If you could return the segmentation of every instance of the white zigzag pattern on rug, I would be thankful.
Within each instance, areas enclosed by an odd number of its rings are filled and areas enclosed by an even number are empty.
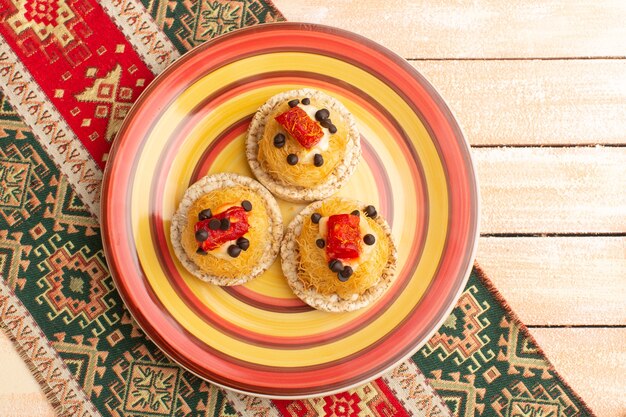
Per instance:
[[[388,373],[383,376],[383,380],[389,387],[403,405],[406,410],[416,416],[431,417],[452,417],[452,413],[432,387],[426,380],[425,376],[412,360],[408,359]]]
[[[76,192],[94,215],[98,217],[100,210],[100,191],[102,179],[102,172],[87,150],[27,70],[2,36],[0,36],[0,86],[11,104],[25,122],[32,130],[35,137],[62,172],[68,177]]]
[[[6,283],[0,276],[0,325],[15,344],[22,358],[27,364],[44,391],[49,401],[55,405],[55,411],[57,415],[67,417],[102,417],[75,379],[55,349],[51,346],[40,328],[26,308]]]
[[[152,17],[138,0],[101,0],[100,4],[107,13],[125,35],[128,41],[133,45],[134,49],[141,57],[144,62],[154,74],[159,74],[172,62],[177,59],[180,55],[166,34],[159,29]]]

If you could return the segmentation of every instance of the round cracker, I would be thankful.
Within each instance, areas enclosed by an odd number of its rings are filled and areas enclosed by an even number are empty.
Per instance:
[[[302,300],[314,308],[330,312],[345,312],[352,311],[366,307],[379,298],[391,285],[395,272],[397,261],[397,251],[391,233],[391,229],[385,220],[379,214],[374,220],[379,224],[386,235],[391,246],[390,255],[379,280],[376,284],[368,289],[362,295],[354,294],[352,298],[348,300],[342,298],[335,294],[327,295],[321,294],[313,289],[307,289],[299,278],[298,271],[300,262],[299,249],[295,239],[301,234],[304,219],[314,213],[325,202],[317,201],[304,208],[287,227],[281,246],[281,253],[282,269],[289,285],[295,294]],[[367,205],[357,201],[339,198],[339,200],[354,203],[363,211]]]
[[[318,90],[305,88],[297,90],[292,90],[278,94],[272,97],[258,109],[253,118],[248,130],[246,142],[246,156],[252,171],[258,180],[275,195],[285,200],[293,202],[306,202],[324,199],[334,194],[341,188],[354,172],[359,162],[361,154],[360,136],[353,116],[342,103],[330,96]],[[274,177],[264,170],[258,160],[258,143],[263,136],[268,116],[280,105],[292,99],[307,97],[324,103],[331,112],[339,113],[348,124],[348,141],[344,158],[335,168],[324,182],[313,187],[305,187],[287,184],[279,178]]]
[[[277,202],[267,189],[253,179],[232,173],[220,173],[204,177],[189,187],[186,191],[171,221],[170,236],[175,254],[186,269],[195,276],[202,280],[216,285],[227,286],[240,285],[258,276],[270,267],[278,255],[283,231],[282,216]],[[269,220],[270,241],[266,243],[266,247],[260,260],[251,273],[236,279],[212,275],[203,271],[188,257],[181,244],[182,232],[187,223],[188,211],[193,202],[202,196],[214,190],[234,186],[246,186],[258,194],[264,201]]]

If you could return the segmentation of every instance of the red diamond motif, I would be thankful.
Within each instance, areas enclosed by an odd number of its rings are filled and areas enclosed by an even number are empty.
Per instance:
[[[98,87],[97,96],[98,98],[109,99],[112,97],[115,86],[114,84],[105,83],[101,83]]]

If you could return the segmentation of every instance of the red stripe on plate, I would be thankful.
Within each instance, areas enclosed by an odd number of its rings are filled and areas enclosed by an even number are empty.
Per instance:
[[[374,377],[409,355],[436,330],[436,326],[445,318],[466,281],[471,265],[477,230],[477,192],[468,147],[448,109],[430,85],[408,64],[385,49],[359,36],[331,28],[311,25],[279,24],[254,27],[223,36],[193,51],[178,61],[148,88],[150,94],[144,95],[125,123],[106,171],[103,192],[103,238],[112,273],[123,297],[136,319],[162,349],[192,371],[217,383],[256,394],[279,396],[316,395],[341,390]],[[391,84],[419,116],[437,143],[448,181],[450,219],[448,241],[435,278],[424,297],[406,320],[394,329],[393,337],[386,337],[356,355],[320,366],[284,369],[264,367],[237,361],[200,343],[175,322],[155,297],[141,273],[129,273],[128,268],[139,268],[130,238],[129,196],[132,191],[126,182],[134,169],[127,159],[143,149],[139,141],[151,128],[141,123],[150,119],[153,109],[168,105],[180,91],[180,87],[200,76],[209,69],[262,49],[319,51],[320,47],[326,49],[322,53],[353,63]]]
[[[409,139],[401,130],[391,115],[387,113],[372,99],[353,87],[347,92],[333,84],[300,77],[273,77],[275,73],[268,73],[266,80],[255,77],[254,81],[225,86],[218,92],[210,96],[190,112],[193,116],[182,119],[178,127],[172,130],[177,133],[169,138],[157,165],[159,169],[156,179],[153,183],[150,201],[150,223],[154,245],[160,248],[160,261],[165,274],[180,297],[206,322],[233,337],[256,345],[287,349],[311,347],[316,345],[332,343],[338,339],[350,335],[371,323],[389,308],[407,284],[419,260],[424,243],[427,214],[425,209],[417,223],[417,229],[410,249],[416,256],[400,271],[393,286],[375,306],[343,327],[305,337],[275,337],[248,331],[237,326],[231,325],[197,298],[175,268],[175,263],[166,243],[162,212],[163,192],[167,178],[170,174],[172,163],[178,149],[195,126],[221,104],[245,92],[269,85],[281,85],[288,84],[305,85],[316,84],[320,87],[350,98],[361,106],[368,108],[374,117],[390,129],[389,135],[405,152],[412,147]],[[248,119],[243,119],[233,126],[226,128],[220,136],[214,140],[194,169],[194,175],[206,173],[221,151],[243,131],[242,122]],[[379,190],[383,211],[387,207],[389,214],[393,213],[393,198],[391,194],[392,189],[384,167],[370,146],[364,141],[364,157],[373,171],[378,183],[385,184]],[[412,171],[417,174],[416,207],[427,207],[424,180],[418,159],[412,159]],[[276,305],[267,305],[270,299],[261,296],[252,300],[251,305],[256,305],[267,310],[294,313],[311,310],[303,307],[301,302],[296,301],[297,308],[286,309],[283,303]],[[232,293],[243,287],[235,287],[225,291]]]

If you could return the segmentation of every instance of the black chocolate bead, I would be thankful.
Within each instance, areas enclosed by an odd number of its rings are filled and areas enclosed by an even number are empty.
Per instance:
[[[332,119],[324,119],[320,121],[320,125],[325,128],[330,128],[333,124],[331,120]]]
[[[229,229],[230,227],[230,220],[227,218],[222,218],[220,224],[220,229],[225,231]]]
[[[311,216],[311,220],[314,224],[318,224],[321,218],[322,218],[321,214],[317,213],[313,213]]]
[[[249,247],[250,243],[248,239],[244,237],[241,237],[237,239],[236,244],[240,249],[246,251]]]
[[[208,219],[212,217],[212,213],[210,209],[205,209],[200,212],[198,218],[199,216],[199,220],[204,220]]]
[[[248,212],[252,210],[252,205],[250,201],[246,200],[242,201],[241,205],[247,213]]]
[[[335,134],[337,131],[337,127],[333,124],[331,124],[328,128],[328,129],[331,134]]]
[[[299,100],[297,99],[293,99],[288,102],[289,107],[292,108],[298,105],[299,104]]]
[[[320,239],[322,238],[316,240],[316,245],[321,249],[325,247],[325,243],[324,239]]]
[[[298,156],[294,154],[289,154],[287,157],[287,161],[289,165],[296,165],[298,162]]]
[[[352,275],[354,271],[353,271],[352,267],[348,266],[345,266],[341,272],[339,274],[341,278],[342,276],[346,280]]]
[[[315,114],[315,116],[316,120],[321,122],[322,120],[327,119],[329,118],[330,114],[328,110],[326,109],[319,109]]]
[[[200,229],[195,233],[195,237],[198,242],[203,242],[208,238],[209,234],[206,230],[202,229]]]
[[[376,218],[377,216],[377,212],[374,206],[372,205],[368,205],[365,209],[364,211],[366,216],[372,218]]]
[[[234,258],[238,257],[239,256],[241,252],[241,248],[236,245],[230,245],[227,251],[230,256]]]
[[[310,99],[308,98],[303,98],[301,101],[302,104],[305,105],[309,105],[310,103]]]
[[[314,157],[313,162],[314,160],[314,166],[319,167],[320,167],[324,164],[324,160],[321,154],[315,154]]]
[[[337,260],[338,259],[334,259],[329,262],[329,267],[332,272],[339,272],[343,271],[344,267],[341,261]]]
[[[212,230],[218,230],[220,227],[221,223],[219,219],[216,219],[214,218],[210,220],[209,225],[209,229]]]
[[[365,244],[370,246],[374,244],[376,240],[374,235],[370,234],[366,234],[363,238],[363,240]]]
[[[273,140],[274,147],[281,148],[285,145],[286,141],[285,135],[281,133],[277,133],[279,134],[276,134]]]
[[[203,247],[199,247],[196,251],[197,254],[201,255],[205,255],[208,253],[201,248]]]
[[[351,215],[358,216],[360,216],[360,212],[359,210],[355,210],[351,212]]]

